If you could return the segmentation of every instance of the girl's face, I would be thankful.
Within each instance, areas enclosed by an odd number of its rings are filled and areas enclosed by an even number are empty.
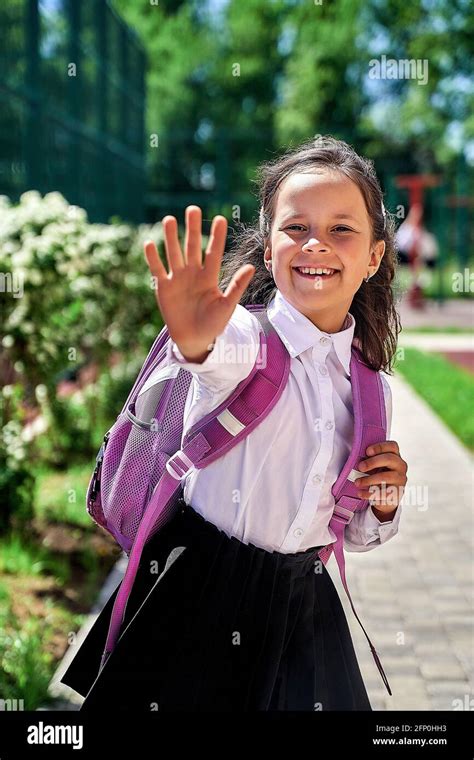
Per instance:
[[[375,273],[385,250],[384,240],[371,246],[371,225],[363,197],[357,185],[341,173],[318,168],[310,173],[295,173],[283,180],[278,193],[271,233],[264,255],[267,269],[271,261],[271,269],[276,285],[284,297],[320,329],[326,332],[336,332],[341,329],[355,294],[366,276]],[[335,271],[330,275],[303,275],[298,271],[298,267],[327,268]]]

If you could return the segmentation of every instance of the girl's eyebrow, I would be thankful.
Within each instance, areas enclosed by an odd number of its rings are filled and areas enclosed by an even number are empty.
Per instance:
[[[344,213],[334,214],[334,218],[347,218],[357,222],[358,221],[355,217],[350,214],[349,214]]]
[[[296,212],[292,212],[285,215],[284,216],[281,223],[283,224],[290,220],[294,218],[301,218],[306,215],[303,213]],[[348,213],[339,213],[333,215],[333,219],[352,219],[354,222],[359,223],[357,218]]]

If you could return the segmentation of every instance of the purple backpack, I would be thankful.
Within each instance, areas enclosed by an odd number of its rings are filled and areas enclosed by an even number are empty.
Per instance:
[[[246,306],[259,319],[261,326],[259,351],[253,369],[222,404],[192,426],[181,445],[184,409],[192,374],[183,368],[164,362],[170,337],[165,325],[155,340],[122,410],[105,436],[96,459],[96,465],[87,490],[87,509],[94,521],[111,533],[130,558],[114,604],[105,647],[101,661],[102,668],[115,647],[125,615],[126,605],[135,579],[144,545],[176,512],[182,492],[181,482],[191,467],[203,468],[220,457],[244,438],[266,417],[277,402],[286,385],[290,369],[290,355],[268,319],[265,306],[260,305]],[[354,434],[351,454],[332,488],[336,505],[329,525],[338,539],[318,552],[325,566],[334,550],[342,581],[354,613],[364,632],[388,693],[392,693],[378,655],[355,610],[346,582],[343,539],[345,526],[351,521],[354,512],[366,509],[370,501],[358,497],[353,480],[363,474],[354,469],[369,445],[386,440],[386,421],[384,395],[380,375],[364,363],[361,352],[353,344],[350,366],[354,416]]]

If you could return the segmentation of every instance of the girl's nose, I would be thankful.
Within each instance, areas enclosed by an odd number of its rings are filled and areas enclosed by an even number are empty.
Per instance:
[[[303,250],[311,250],[315,248],[317,248],[325,250],[327,246],[323,243],[325,242],[320,241],[314,237],[313,237],[306,241],[302,247]]]

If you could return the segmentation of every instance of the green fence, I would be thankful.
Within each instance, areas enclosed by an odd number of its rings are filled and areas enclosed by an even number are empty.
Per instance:
[[[59,190],[71,202],[86,208],[92,221],[107,221],[111,215],[118,215],[125,220],[138,222],[143,220],[145,177],[144,113],[145,109],[145,55],[133,32],[122,21],[105,0],[3,0],[0,4],[0,193],[16,200],[24,190],[35,189],[44,192]]]

